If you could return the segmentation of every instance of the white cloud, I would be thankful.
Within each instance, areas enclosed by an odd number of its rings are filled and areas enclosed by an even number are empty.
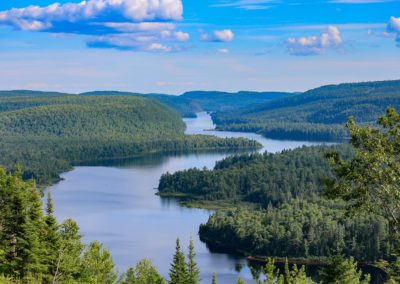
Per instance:
[[[157,31],[168,31],[173,30],[177,27],[172,23],[164,22],[143,22],[139,23],[123,22],[114,22],[98,23],[94,22],[96,23],[92,23],[92,25],[104,26],[105,27],[114,29],[117,32],[125,33],[130,32],[136,32]]]
[[[340,32],[338,28],[334,26],[330,26],[318,36],[303,37],[297,38],[289,38],[287,41],[287,46],[290,54],[295,55],[303,56],[314,55],[318,55],[324,53],[326,49],[332,48],[337,49],[342,46],[343,40],[342,40]]]
[[[148,46],[148,50],[153,51],[170,52],[171,50],[171,48],[159,43],[153,43]]]
[[[189,34],[184,32],[179,31],[174,33],[174,36],[177,41],[188,41],[190,39],[190,35]]]
[[[389,22],[387,25],[387,32],[396,36],[396,41],[398,46],[400,47],[400,17],[398,18],[391,16]]]
[[[213,42],[229,42],[233,41],[234,37],[234,33],[229,29],[226,29],[222,30],[218,30],[214,31],[211,35],[201,30],[200,31],[200,40],[204,41]]]
[[[25,8],[15,8],[0,12],[0,23],[10,25],[18,29],[25,30],[33,30],[35,31],[44,30],[53,31],[51,30],[66,29],[72,25],[83,25],[90,21],[103,22],[108,22],[112,21],[121,22],[167,21],[176,20],[182,20],[183,9],[181,0],[154,0],[150,1],[136,0],[89,0],[78,3],[66,3],[62,5],[57,2],[46,7],[33,6],[29,6]]]
[[[217,52],[219,54],[225,55],[230,53],[230,50],[225,48],[221,48],[223,49],[218,49]]]
[[[150,51],[168,51],[172,50],[161,42],[181,42],[189,40],[189,34],[181,31],[176,31],[175,21],[181,20],[183,11],[182,0],[89,0],[78,3],[52,4],[46,7],[32,6],[4,11],[0,11],[0,24],[12,26],[17,29],[41,32],[49,32],[55,34],[82,34],[88,36],[86,42],[89,47],[126,49]],[[155,43],[148,45],[149,41]]]

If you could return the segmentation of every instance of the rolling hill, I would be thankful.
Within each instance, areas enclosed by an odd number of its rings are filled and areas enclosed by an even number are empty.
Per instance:
[[[14,168],[17,164],[21,164],[25,170],[25,178],[33,177],[40,183],[46,183],[57,179],[60,172],[70,169],[72,165],[78,164],[82,162],[131,157],[151,152],[180,151],[211,149],[221,149],[254,148],[259,146],[256,142],[243,139],[222,139],[210,136],[200,135],[190,136],[184,135],[185,125],[177,112],[154,99],[132,96],[121,96],[95,95],[91,96],[60,94],[49,94],[31,93],[31,97],[24,92],[19,97],[16,91],[9,95],[0,96],[0,163],[10,169]]]
[[[258,132],[266,136],[273,138],[316,140],[340,140],[346,137],[347,133],[343,126],[346,122],[348,117],[353,116],[359,123],[374,124],[376,118],[383,114],[386,108],[390,106],[400,109],[400,80],[393,81],[368,82],[360,83],[350,83],[335,85],[329,85],[307,91],[301,94],[269,101],[255,107],[233,112],[225,111],[214,114],[213,118],[219,129],[225,130]]]

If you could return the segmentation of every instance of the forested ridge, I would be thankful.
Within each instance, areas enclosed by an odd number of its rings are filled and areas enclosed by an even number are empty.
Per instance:
[[[151,93],[147,94],[132,93],[128,92],[106,91],[83,92],[83,95],[97,95],[101,94],[110,95],[117,95],[119,94],[153,98],[175,109],[184,117],[196,117],[196,112],[203,111],[215,112],[216,111],[223,111],[243,109],[253,106],[275,99],[282,98],[294,95],[296,93],[280,92],[258,92],[242,91],[234,93],[215,91],[193,91],[184,93],[180,95],[171,95]]]
[[[151,152],[180,151],[214,149],[228,149],[255,148],[259,146],[256,142],[245,139],[222,139],[211,136],[197,135],[190,136],[184,135],[185,125],[178,113],[153,99],[130,96],[87,96],[46,93],[24,92],[19,96],[14,92],[10,95],[6,93],[0,96],[0,163],[11,170],[18,164],[24,165],[24,178],[34,177],[39,183],[47,183],[58,179],[58,174],[81,162],[130,157]]]
[[[400,80],[390,81],[369,82],[361,83],[349,83],[323,86],[297,95],[269,101],[251,108],[233,112],[218,112],[213,115],[213,119],[219,129],[225,130],[257,132],[271,138],[284,139],[311,140],[342,140],[349,135],[343,125],[349,116],[353,116],[359,123],[368,124],[375,123],[375,118],[385,111],[386,107],[400,108]]]

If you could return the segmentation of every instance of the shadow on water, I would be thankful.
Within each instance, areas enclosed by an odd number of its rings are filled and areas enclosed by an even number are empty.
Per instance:
[[[209,149],[207,150],[176,151],[160,152],[142,155],[133,157],[118,159],[113,159],[99,160],[87,161],[76,164],[75,166],[82,167],[82,166],[99,167],[129,168],[137,166],[144,167],[151,167],[163,164],[170,158],[186,156],[192,155],[194,156],[208,154],[235,155],[250,153],[256,153],[258,150],[245,150],[241,149],[235,150],[225,149],[221,150]]]

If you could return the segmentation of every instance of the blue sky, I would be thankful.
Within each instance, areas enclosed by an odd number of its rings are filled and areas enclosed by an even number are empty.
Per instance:
[[[0,8],[0,89],[31,89],[76,92],[95,90],[120,90],[140,92],[155,92],[177,94],[190,90],[214,90],[301,91],[325,84],[373,80],[400,79],[400,1],[378,0],[170,0],[88,0],[84,2],[71,0],[55,2],[50,0],[1,0]]]

